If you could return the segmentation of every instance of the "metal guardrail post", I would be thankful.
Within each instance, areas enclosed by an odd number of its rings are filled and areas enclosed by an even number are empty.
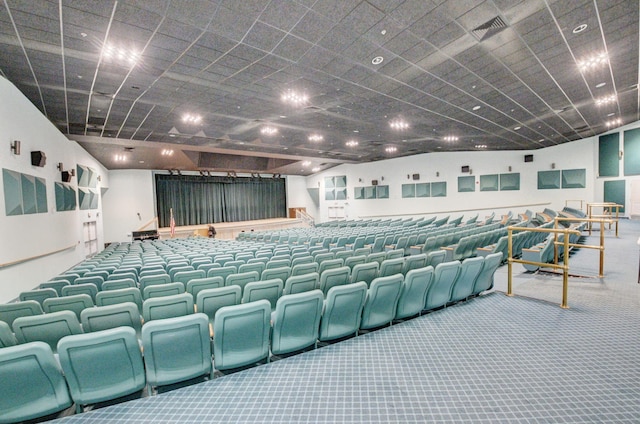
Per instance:
[[[510,225],[508,228],[508,256],[507,260],[508,264],[508,281],[507,296],[513,296],[512,283],[512,229]]]

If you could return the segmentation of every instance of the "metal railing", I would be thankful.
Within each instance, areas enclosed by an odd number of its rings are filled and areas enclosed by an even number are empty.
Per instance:
[[[609,220],[609,229],[611,229],[611,224],[615,222],[615,233],[617,238],[619,235],[618,228],[620,207],[621,209],[625,206],[610,202],[603,202],[599,203],[587,203],[587,218],[591,219],[604,218]],[[602,214],[594,214],[593,211],[594,208],[602,208]],[[591,235],[592,227],[590,223],[588,226],[589,235]],[[615,219],[613,216],[613,210],[615,210]],[[601,231],[604,229],[601,227]]]
[[[567,207],[569,206],[569,202],[579,202],[580,205],[579,210],[583,210],[583,206],[585,202],[584,200],[576,199],[568,199],[570,200],[565,200],[565,206]]]
[[[308,224],[309,226],[313,227],[315,226],[315,222],[314,218],[305,211],[298,209],[296,209],[296,218],[302,220]]]

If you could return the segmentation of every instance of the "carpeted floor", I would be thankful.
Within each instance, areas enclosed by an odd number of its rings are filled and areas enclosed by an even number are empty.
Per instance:
[[[638,282],[638,248],[636,241],[640,235],[640,221],[622,221],[618,239],[612,230],[606,232],[605,278],[597,278],[599,252],[582,248],[570,256],[571,273],[591,276],[570,278],[569,309],[561,309],[562,277],[543,273],[525,273],[521,265],[514,265],[514,297],[506,297],[507,265],[496,272],[495,292],[386,328],[315,350],[182,389],[65,418],[64,422],[178,423],[224,422],[404,423],[414,422],[487,423],[640,423],[640,286]],[[584,243],[597,245],[600,233],[596,232]]]

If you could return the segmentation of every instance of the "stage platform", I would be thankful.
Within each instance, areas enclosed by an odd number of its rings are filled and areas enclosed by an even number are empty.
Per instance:
[[[209,225],[214,225],[217,239],[235,239],[239,233],[243,232],[274,230],[309,227],[308,223],[300,219],[290,218],[275,218],[269,219],[246,221],[206,224],[175,227],[175,238],[184,238],[197,235],[205,237],[208,237],[208,229]],[[159,239],[171,239],[169,226],[158,229]]]

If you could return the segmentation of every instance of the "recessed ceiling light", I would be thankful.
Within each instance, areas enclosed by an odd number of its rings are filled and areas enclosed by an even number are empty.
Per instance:
[[[485,144],[479,144],[474,146],[476,147],[474,148],[479,149],[486,149],[488,146]]]
[[[617,99],[618,98],[614,95],[610,95],[608,96],[604,96],[600,98],[596,99],[595,104],[598,106],[604,105],[615,102]]]
[[[389,146],[385,148],[385,151],[388,153],[393,153],[397,151],[397,147],[393,146]]]
[[[581,24],[574,28],[572,32],[575,34],[577,34],[587,29],[588,25],[586,24]]]
[[[87,37],[87,33],[83,32],[80,33],[80,34],[83,38],[86,37]]]
[[[544,138],[540,139],[539,138],[538,142],[543,142],[544,140]]]
[[[312,167],[312,172],[316,172],[320,171],[320,168],[318,167],[314,167],[313,169]]]
[[[356,140],[350,140],[345,143],[345,145],[349,147],[354,147],[358,146],[359,142]]]
[[[601,65],[604,65],[608,63],[608,58],[606,53],[602,52],[592,56],[579,61],[577,64],[579,69],[583,72]]]
[[[616,115],[615,114],[615,112],[613,112],[606,115],[609,117]]]
[[[409,124],[405,121],[401,119],[392,120],[389,124],[392,129],[399,130],[404,130],[409,128]]]
[[[382,56],[377,56],[372,59],[372,64],[374,65],[378,65],[382,63],[384,59]]]
[[[283,119],[288,117],[285,117],[287,116],[282,115],[278,116]]]
[[[281,99],[283,102],[295,105],[301,105],[307,103],[309,99],[307,95],[303,93],[299,93],[293,90],[289,90],[282,94]]]
[[[312,164],[311,163],[310,161],[303,161],[301,165],[304,167],[306,167]]]
[[[174,150],[170,149],[163,149],[161,153],[162,156],[172,156],[174,152]]]
[[[621,125],[622,123],[622,122],[621,118],[617,118],[606,122],[606,126],[608,127],[612,127]]]
[[[185,114],[182,119],[184,123],[195,124],[200,123],[202,119],[203,118],[199,115]]]
[[[458,141],[459,139],[458,137],[453,135],[449,135],[444,137],[443,140],[449,142]]]
[[[381,32],[382,35],[386,35],[387,32],[386,29],[383,29]]]
[[[480,105],[477,105],[473,107],[472,110],[475,111],[479,110],[481,107]]]
[[[144,160],[140,160],[139,163],[139,164],[143,164],[146,162]]]
[[[521,129],[521,126],[517,126],[513,128],[517,131]]]
[[[308,137],[309,142],[310,141],[315,142],[319,142],[323,140],[323,136],[318,134],[313,134]]]
[[[354,133],[359,133],[359,130],[353,130]]]
[[[606,82],[602,82],[598,84],[594,87],[599,88],[604,87],[606,84]]]
[[[271,135],[275,135],[278,131],[278,129],[274,127],[270,126],[266,126],[260,129],[261,134],[270,136]]]
[[[79,79],[82,79],[84,77],[81,75],[77,75],[78,80]]]
[[[114,156],[114,160],[117,162],[123,162],[127,160],[127,157],[123,154],[117,154]]]
[[[169,137],[176,137],[176,135],[174,134],[169,134]]]
[[[110,44],[105,44],[103,47],[102,54],[103,58],[107,61],[116,61],[120,63],[127,63],[133,65],[135,65],[139,58],[139,53],[133,49],[129,49],[115,46]]]

